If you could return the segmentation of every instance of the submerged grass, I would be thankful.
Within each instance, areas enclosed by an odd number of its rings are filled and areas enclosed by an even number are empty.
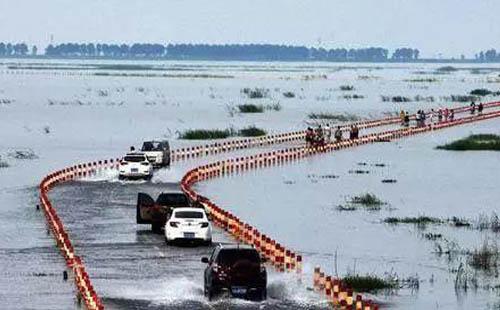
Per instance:
[[[263,105],[247,104],[241,104],[243,105],[238,105],[239,112],[242,113],[263,113],[264,111],[264,107]]]
[[[348,275],[341,280],[349,287],[358,292],[369,292],[386,289],[396,288],[396,284],[391,281],[378,277],[374,275]]]
[[[475,249],[470,255],[468,261],[469,265],[475,269],[480,270],[487,272],[494,271],[498,268],[500,255],[497,245],[488,243],[486,240],[479,249]]]
[[[267,134],[266,130],[254,126],[250,126],[239,130],[236,130],[232,128],[226,129],[200,129],[188,130],[180,134],[179,137],[180,139],[193,140],[204,140],[223,139],[240,136],[243,137],[252,137],[263,136]]]
[[[479,151],[483,150],[494,151],[500,151],[500,136],[492,134],[478,134],[474,135],[471,135],[465,138],[457,140],[453,142],[443,145],[435,147],[441,150],[466,151]]]
[[[400,217],[402,218],[394,217],[389,217],[384,220],[385,223],[392,224],[412,224],[419,225],[436,224],[440,224],[444,222],[440,219],[434,217],[424,216],[419,216],[417,217]]]
[[[264,136],[268,133],[266,131],[260,128],[258,128],[254,126],[250,126],[239,130],[239,136],[246,137],[251,137]]]
[[[365,206],[379,206],[385,204],[385,203],[373,194],[369,193],[365,193],[365,194],[359,196],[355,196],[351,199],[351,203],[364,205]]]
[[[231,131],[227,129],[223,130],[219,129],[210,129],[212,130],[204,129],[197,129],[193,130],[188,130],[180,134],[180,139],[195,140],[199,140],[222,139],[227,138],[233,135]]]
[[[318,120],[328,120],[340,122],[341,122],[357,121],[361,119],[357,116],[352,114],[337,114],[326,112],[319,112],[317,113],[310,113],[308,116],[309,119]]]

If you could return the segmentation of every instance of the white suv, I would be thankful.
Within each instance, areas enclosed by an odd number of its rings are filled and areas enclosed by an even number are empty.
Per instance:
[[[136,152],[129,153],[120,161],[119,168],[119,179],[151,179],[153,175],[153,166],[148,160],[144,153]]]
[[[168,244],[174,241],[200,241],[207,245],[212,244],[212,227],[203,208],[196,208],[188,207],[186,208],[175,208],[171,216],[165,225],[165,239]]]

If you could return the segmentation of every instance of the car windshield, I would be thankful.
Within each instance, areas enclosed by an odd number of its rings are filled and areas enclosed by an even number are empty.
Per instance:
[[[203,213],[198,211],[177,211],[174,216],[175,218],[188,219],[202,219],[203,217]]]
[[[183,194],[160,194],[157,200],[157,204],[166,206],[170,205],[177,205],[188,206],[188,201],[185,195]]]
[[[140,155],[129,155],[124,157],[124,161],[129,162],[139,162],[146,161],[146,158],[144,156]]]
[[[142,151],[161,151],[161,146],[160,142],[144,142],[142,147]]]
[[[253,263],[260,263],[260,259],[259,255],[255,250],[251,249],[224,249],[220,251],[217,259],[217,263],[223,265],[228,266],[232,266],[237,262],[243,260],[247,260]]]

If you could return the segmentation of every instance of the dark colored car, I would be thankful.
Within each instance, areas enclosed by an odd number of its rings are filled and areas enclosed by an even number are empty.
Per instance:
[[[256,300],[263,300],[267,298],[267,273],[263,264],[264,260],[260,256],[256,249],[250,246],[242,245],[219,245],[214,250],[210,258],[203,257],[201,261],[208,264],[204,273],[204,293],[210,301],[217,295],[224,293],[228,293],[234,297]]]
[[[149,195],[145,193],[138,193],[136,219],[137,224],[151,224],[153,232],[158,233],[164,228],[165,224],[170,217],[174,208],[187,207],[191,207],[191,204],[187,196],[182,192],[170,192],[168,193],[162,193],[157,197],[156,201]]]

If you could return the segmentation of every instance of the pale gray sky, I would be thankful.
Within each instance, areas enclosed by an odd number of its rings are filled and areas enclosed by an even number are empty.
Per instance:
[[[480,50],[495,47],[500,51],[500,0],[271,0],[24,0],[0,0],[0,41],[19,41],[46,46],[52,33],[55,42],[151,42],[166,43],[170,42],[237,43],[278,43],[317,46],[320,39],[322,47],[356,47],[379,46],[390,48],[405,46],[420,48],[422,56],[435,57],[440,51],[445,56],[458,56],[462,52],[469,56]]]

